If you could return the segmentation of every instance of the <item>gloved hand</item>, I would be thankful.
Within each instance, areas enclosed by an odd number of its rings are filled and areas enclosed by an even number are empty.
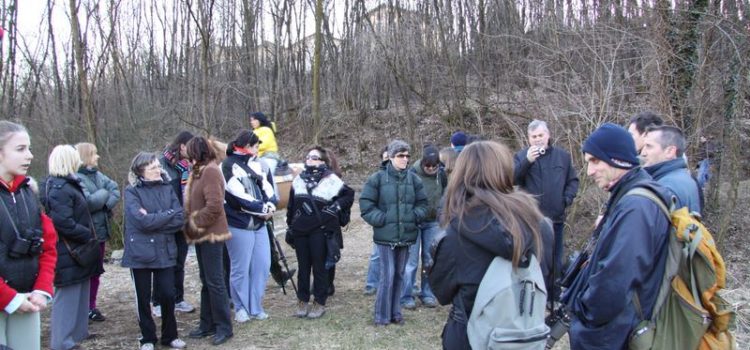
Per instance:
[[[263,206],[263,213],[266,214],[273,214],[276,210],[276,208],[274,204],[270,202],[266,202]]]
[[[285,235],[285,242],[291,247],[296,249],[295,245],[294,238],[292,231],[290,228],[287,228]]]
[[[338,202],[334,202],[334,203],[324,208],[323,211],[333,216],[338,216],[338,214],[341,210],[341,208]]]

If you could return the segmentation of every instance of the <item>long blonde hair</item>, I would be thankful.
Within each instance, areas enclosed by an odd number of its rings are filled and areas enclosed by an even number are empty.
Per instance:
[[[533,196],[522,191],[515,190],[513,186],[513,162],[512,153],[505,145],[492,141],[479,141],[469,145],[460,152],[453,173],[449,178],[445,196],[445,207],[441,222],[444,228],[454,219],[458,219],[458,226],[462,228],[464,216],[471,210],[480,207],[487,207],[499,222],[507,229],[513,239],[513,253],[512,260],[513,266],[518,266],[524,249],[524,231],[529,230],[534,240],[535,256],[542,257],[542,240],[539,226],[543,217]]]

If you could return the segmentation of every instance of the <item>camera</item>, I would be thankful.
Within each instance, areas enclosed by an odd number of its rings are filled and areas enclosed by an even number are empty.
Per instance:
[[[17,236],[15,240],[11,244],[9,248],[8,255],[12,258],[21,258],[27,256],[36,256],[41,254],[42,248],[43,239],[39,238],[41,235],[41,230],[27,230],[33,232],[28,236],[34,237],[29,239]]]
[[[557,341],[558,341],[569,331],[571,319],[564,306],[562,306],[552,312],[545,318],[545,322],[550,328],[547,344],[545,349],[552,349]]]
[[[546,148],[544,147],[538,147],[538,151],[541,157],[542,156],[546,154]]]

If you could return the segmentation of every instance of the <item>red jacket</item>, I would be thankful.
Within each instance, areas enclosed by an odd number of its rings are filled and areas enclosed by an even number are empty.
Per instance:
[[[53,283],[57,258],[56,244],[57,242],[57,233],[50,218],[42,212],[41,217],[43,236],[42,252],[39,258],[39,267],[38,276],[34,285],[34,290],[39,290],[48,293],[51,297],[54,291],[53,287]],[[7,285],[1,277],[0,280],[0,310],[5,308],[17,294],[16,290]],[[15,192],[18,188],[25,180],[25,176],[16,176],[11,186],[0,180],[0,185],[4,186],[11,193]]]

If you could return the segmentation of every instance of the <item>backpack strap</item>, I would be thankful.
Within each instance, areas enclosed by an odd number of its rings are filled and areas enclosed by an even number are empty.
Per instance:
[[[626,192],[624,196],[633,195],[644,197],[655,203],[670,221],[671,214],[664,201],[651,190],[643,187],[636,187]],[[638,292],[634,290],[632,302],[641,320],[645,320],[645,316],[642,309]],[[657,297],[656,303],[652,312],[656,312],[661,306],[666,296],[666,292],[661,290],[665,288],[660,287],[659,293]]]

